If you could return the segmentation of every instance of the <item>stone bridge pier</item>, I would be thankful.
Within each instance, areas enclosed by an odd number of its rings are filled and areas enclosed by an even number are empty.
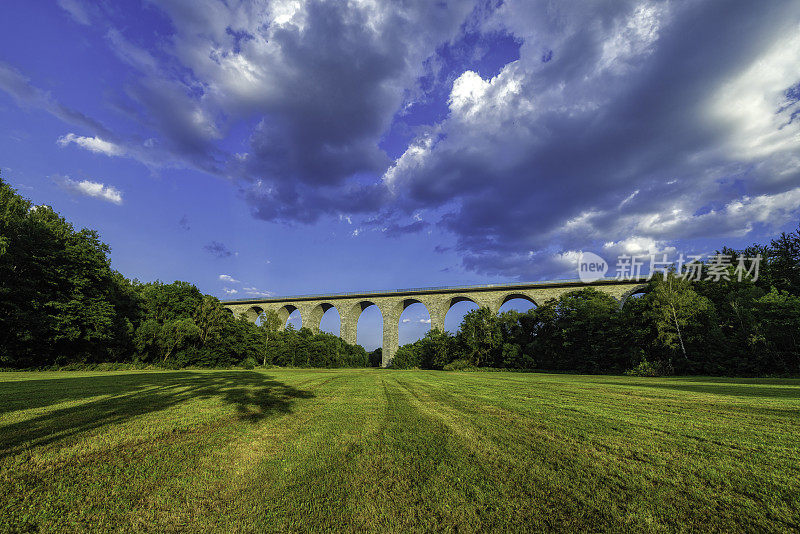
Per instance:
[[[424,288],[360,293],[345,293],[326,295],[307,295],[221,301],[236,316],[243,315],[254,322],[261,313],[271,310],[276,312],[284,328],[289,317],[295,310],[299,310],[303,327],[318,333],[323,314],[331,308],[336,308],[340,318],[340,335],[347,343],[356,344],[358,319],[365,309],[373,305],[379,307],[383,320],[382,366],[389,366],[398,348],[400,316],[407,307],[420,302],[426,307],[431,319],[431,327],[444,331],[445,317],[452,306],[458,302],[469,301],[497,313],[503,304],[511,299],[522,298],[537,306],[569,292],[591,287],[610,295],[620,301],[620,306],[631,295],[643,290],[647,286],[638,280],[626,280],[603,279],[588,284],[575,280],[496,285]]]

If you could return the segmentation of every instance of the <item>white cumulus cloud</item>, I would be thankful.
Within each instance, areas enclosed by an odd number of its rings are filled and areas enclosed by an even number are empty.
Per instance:
[[[123,199],[122,192],[114,187],[99,182],[95,182],[88,180],[73,180],[67,176],[56,179],[60,186],[66,190],[77,194],[101,199],[118,205],[122,205]]]
[[[92,152],[104,154],[110,156],[121,156],[125,154],[125,150],[120,146],[97,137],[88,137],[78,136],[73,133],[68,133],[57,140],[58,144],[63,147],[73,143]]]

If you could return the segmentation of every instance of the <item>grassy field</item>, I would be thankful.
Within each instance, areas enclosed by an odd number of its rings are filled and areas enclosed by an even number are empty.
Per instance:
[[[360,531],[613,530],[792,531],[800,521],[800,380],[671,378],[655,379],[604,376],[363,370],[3,373],[0,379],[0,531]]]

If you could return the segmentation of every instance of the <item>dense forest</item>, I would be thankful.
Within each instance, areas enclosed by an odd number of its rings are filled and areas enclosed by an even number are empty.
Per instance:
[[[231,315],[214,296],[204,295],[192,284],[178,281],[173,283],[131,281],[110,267],[108,246],[102,243],[97,232],[84,229],[79,231],[47,206],[37,206],[19,196],[9,185],[0,180],[0,368],[51,368],[85,366],[101,363],[129,363],[173,368],[192,366],[214,367],[270,365],[328,367],[368,366],[366,350],[326,333],[313,334],[307,330],[279,332],[275,321],[265,320],[258,325]]]
[[[164,283],[130,280],[110,267],[109,250],[94,230],[77,230],[49,207],[33,205],[0,179],[0,368],[60,368],[115,363],[166,367],[289,366],[314,367],[351,367],[378,366],[381,349],[370,353],[331,334],[291,329],[281,330],[276,316],[267,314],[256,324],[230,314],[215,297],[204,295],[189,282]],[[800,230],[777,238],[768,245],[737,251],[725,248],[719,252],[733,257],[762,255],[758,280],[730,276],[717,281],[690,281],[673,272],[652,277],[647,290],[621,307],[616,300],[591,288],[575,291],[523,313],[508,312],[497,315],[482,307],[467,314],[457,335],[434,330],[415,343],[401,346],[392,364],[396,368],[458,369],[494,368],[602,373],[752,375],[800,375]]]

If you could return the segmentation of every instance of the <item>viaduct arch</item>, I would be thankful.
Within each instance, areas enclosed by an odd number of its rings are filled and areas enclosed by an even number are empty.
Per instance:
[[[451,307],[458,302],[471,301],[481,307],[487,307],[496,314],[504,303],[515,298],[521,298],[538,305],[569,292],[591,287],[610,295],[620,301],[620,307],[629,296],[642,291],[646,286],[642,280],[626,280],[602,279],[588,284],[578,280],[562,280],[530,283],[471,286],[418,288],[372,292],[346,293],[323,295],[304,295],[255,299],[226,300],[221,303],[236,316],[244,314],[247,319],[254,322],[260,313],[271,310],[276,312],[284,325],[292,311],[300,310],[302,326],[318,333],[322,317],[326,311],[333,307],[337,309],[340,319],[340,337],[352,344],[357,344],[357,324],[362,311],[373,304],[378,306],[383,317],[383,367],[388,366],[396,353],[399,341],[398,333],[400,316],[407,306],[421,302],[427,309],[431,319],[431,329],[436,328],[444,331],[445,316]]]

